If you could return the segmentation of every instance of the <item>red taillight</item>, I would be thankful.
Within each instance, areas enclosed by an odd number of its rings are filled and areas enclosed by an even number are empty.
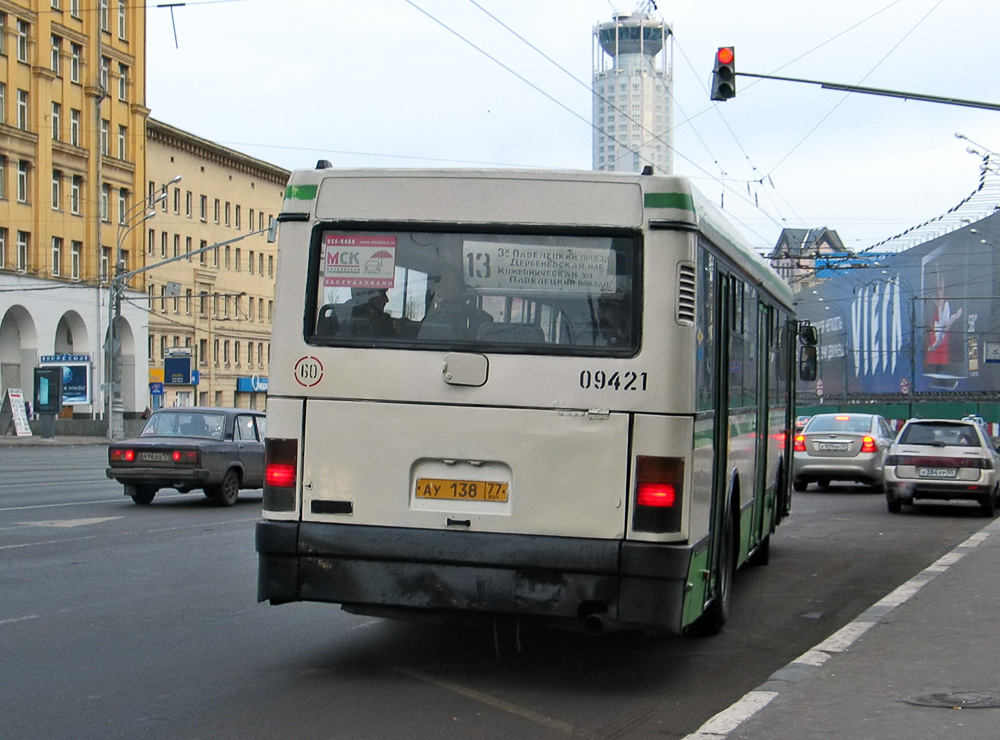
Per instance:
[[[265,438],[265,471],[262,506],[265,511],[282,512],[294,511],[296,507],[298,448],[298,440],[292,439]]]
[[[109,450],[109,460],[113,462],[133,462],[135,459],[135,451],[132,449],[120,449],[122,448],[114,449],[115,448]]]
[[[878,451],[877,445],[873,437],[865,435],[862,440],[861,453],[873,453]]]
[[[637,503],[639,506],[660,507],[671,507],[675,505],[676,501],[676,491],[673,485],[668,483],[639,483],[637,491]]]
[[[637,456],[636,461],[635,507],[632,518],[633,530],[658,533],[679,532],[682,527],[684,460],[680,458],[674,458],[647,456]]]
[[[296,467],[294,464],[280,463],[271,463],[267,465],[265,472],[265,484],[269,486],[284,487],[291,487],[295,485],[296,475]]]
[[[174,462],[186,464],[197,464],[199,459],[199,453],[194,450],[174,450],[172,454],[172,458]]]
[[[794,452],[806,452],[805,437],[801,433],[794,438]]]

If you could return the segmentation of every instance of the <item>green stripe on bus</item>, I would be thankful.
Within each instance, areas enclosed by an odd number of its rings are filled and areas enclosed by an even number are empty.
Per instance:
[[[686,193],[672,192],[674,193],[646,193],[644,196],[644,206],[647,208],[669,208],[693,211],[695,210],[693,198],[690,194]]]
[[[315,199],[318,190],[316,185],[288,185],[285,197],[286,199],[309,200]]]

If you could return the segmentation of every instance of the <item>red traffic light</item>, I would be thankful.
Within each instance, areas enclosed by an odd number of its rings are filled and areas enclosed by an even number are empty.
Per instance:
[[[717,61],[721,64],[732,64],[734,60],[734,52],[733,47],[720,47],[717,52]]]
[[[712,77],[711,100],[723,101],[733,97],[736,92],[735,75],[736,77],[734,47],[720,47],[717,51]]]

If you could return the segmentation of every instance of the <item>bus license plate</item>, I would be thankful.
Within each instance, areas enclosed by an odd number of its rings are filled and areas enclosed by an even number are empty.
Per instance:
[[[958,472],[958,468],[918,468],[918,476],[921,478],[944,479],[953,479],[957,477]]]
[[[465,480],[418,478],[415,491],[416,498],[431,499],[473,501],[508,502],[508,483],[504,482]]]

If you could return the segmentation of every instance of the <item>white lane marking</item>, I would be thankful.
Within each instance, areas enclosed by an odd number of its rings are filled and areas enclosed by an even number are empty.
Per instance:
[[[81,526],[87,526],[125,518],[122,516],[114,517],[100,517],[60,520],[42,521],[20,522],[21,526],[28,526],[54,528],[69,528]]]
[[[0,626],[26,621],[39,618],[39,615],[27,615],[27,616],[12,618],[0,619]]]
[[[752,717],[769,704],[774,698],[778,696],[778,692],[770,691],[751,691],[725,710],[717,714],[706,722],[693,734],[687,736],[686,740],[703,740],[723,738],[748,719]]]
[[[200,522],[189,525],[107,533],[99,535],[91,535],[39,541],[8,545],[0,545],[0,551],[19,549],[37,546],[63,544],[78,542],[100,538],[142,536],[164,532],[181,531],[191,529],[204,529],[208,526],[212,528],[232,524],[242,524],[259,521],[259,517],[241,519],[206,522]]]
[[[521,717],[544,726],[570,735],[574,734],[574,727],[570,724],[539,713],[455,683],[440,679],[420,671],[395,666],[394,670],[410,677],[469,698],[495,708]]]

